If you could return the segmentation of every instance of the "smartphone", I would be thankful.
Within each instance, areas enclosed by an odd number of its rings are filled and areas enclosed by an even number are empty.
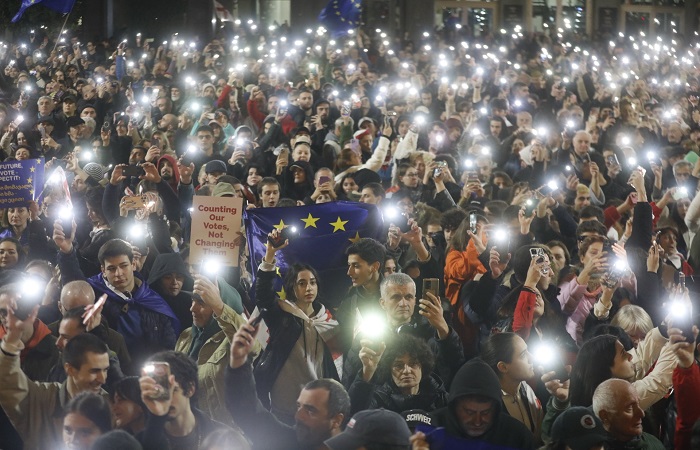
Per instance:
[[[606,165],[614,167],[619,167],[620,165],[619,161],[616,155],[613,154],[606,157]]]
[[[391,223],[398,227],[402,233],[406,233],[411,231],[411,227],[408,222],[408,216],[402,212],[395,217],[391,219]]]
[[[680,286],[681,290],[685,290],[686,286],[686,278],[684,273],[682,272],[678,272],[678,283]]]
[[[109,120],[105,120],[102,126],[102,131],[109,132],[111,128],[111,124],[110,124]]]
[[[344,102],[343,106],[341,108],[341,116],[349,116],[350,114],[350,106],[348,102]]]
[[[480,183],[480,181],[478,177],[478,173],[475,171],[468,171],[467,174],[467,179],[466,183],[469,184]]]
[[[276,248],[283,244],[286,240],[290,240],[290,242],[299,235],[299,231],[297,227],[292,226],[288,226],[281,231],[277,239],[273,239],[272,237],[268,236],[268,243]]]
[[[144,169],[140,166],[135,166],[129,165],[122,168],[122,174],[127,177],[138,177],[144,175],[145,173]]]
[[[587,152],[580,157],[580,158],[583,164],[592,162],[591,161],[590,156]]]
[[[95,304],[83,320],[83,324],[87,325],[88,323],[99,309],[106,303],[107,295],[108,294],[103,294]]]
[[[361,154],[360,143],[358,139],[353,138],[352,140],[351,138],[351,150],[357,154]]]
[[[433,295],[439,300],[440,298],[439,293],[439,289],[440,285],[439,282],[439,278],[423,278],[422,293],[422,299],[428,299],[426,293],[430,292]]]
[[[265,308],[260,308],[258,312],[258,315],[249,322],[250,326],[256,327],[263,319],[263,314],[268,310]]]
[[[160,150],[161,146],[160,141],[158,138],[154,137],[153,137],[151,141],[152,145],[158,147]]]
[[[547,275],[550,269],[547,260],[546,255],[543,249],[539,247],[530,248],[530,254],[532,259],[534,259],[542,275]]]
[[[472,233],[476,234],[477,230],[477,216],[476,212],[470,212],[469,215],[469,228]]]
[[[319,179],[318,184],[319,182],[319,186],[325,184],[325,183],[329,183],[331,180],[331,178],[327,176],[320,176]]]
[[[538,205],[536,201],[531,198],[527,200],[526,201],[525,205],[524,214],[527,218],[528,217],[532,216],[533,212],[534,212]]]
[[[165,362],[149,362],[143,368],[143,375],[153,378],[161,388],[158,394],[150,397],[153,400],[166,400],[170,399],[170,382],[169,378],[171,374],[169,363]]]
[[[146,206],[145,205],[143,199],[140,195],[134,195],[130,196],[126,196],[128,197],[128,202],[132,205],[134,209],[138,208],[142,208]]]

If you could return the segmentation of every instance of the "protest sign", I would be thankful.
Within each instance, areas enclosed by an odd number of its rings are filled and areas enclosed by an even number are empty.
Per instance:
[[[39,197],[44,184],[44,158],[16,161],[12,161],[0,163],[0,209],[21,206],[26,206],[29,201],[34,200]]]
[[[231,197],[215,197],[195,196],[193,200],[191,239],[190,262],[195,264],[212,260],[217,262],[223,266],[229,266],[238,267],[239,246],[235,242],[239,236],[242,218],[242,199]]]

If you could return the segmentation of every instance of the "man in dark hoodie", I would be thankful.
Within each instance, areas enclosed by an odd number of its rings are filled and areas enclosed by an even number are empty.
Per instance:
[[[495,446],[502,450],[511,449],[535,449],[532,434],[526,426],[503,411],[501,407],[501,389],[497,375],[493,371],[483,360],[476,358],[463,365],[454,378],[451,387],[447,407],[435,411],[432,415],[437,428],[425,426],[418,427],[419,435],[414,438],[429,444],[431,450],[470,448],[466,446],[478,441]]]
[[[182,329],[190,328],[193,322],[192,315],[190,311],[191,301],[191,295],[182,291],[192,291],[193,281],[180,255],[175,253],[164,253],[158,255],[150,271],[148,279],[148,283],[152,288],[156,292],[166,301],[180,322]]]
[[[174,157],[167,155],[162,155],[157,162],[157,168],[161,178],[169,184],[173,191],[177,193],[180,180],[180,175],[177,162]]]

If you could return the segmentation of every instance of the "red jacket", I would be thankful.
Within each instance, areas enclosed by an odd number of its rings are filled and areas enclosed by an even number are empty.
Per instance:
[[[700,366],[695,362],[690,368],[684,369],[678,366],[674,369],[673,376],[673,384],[676,394],[677,414],[674,444],[676,449],[690,449],[692,430],[694,424],[700,417]]]
[[[512,328],[514,333],[518,334],[523,340],[527,341],[529,337],[533,324],[536,301],[536,294],[529,290],[530,289],[523,288],[520,293],[514,314]]]

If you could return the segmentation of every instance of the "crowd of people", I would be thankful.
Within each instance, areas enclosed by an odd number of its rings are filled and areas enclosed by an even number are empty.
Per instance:
[[[56,40],[39,29],[3,45],[0,80],[0,151],[5,162],[44,158],[46,181],[33,200],[2,210],[0,242],[0,449],[349,449],[700,449],[700,372],[697,343],[700,241],[693,239],[700,228],[700,72],[697,67],[700,45],[679,35],[653,39],[642,34],[593,40],[560,32],[525,33],[518,27],[470,38],[453,29],[426,31],[419,40],[392,36],[388,31],[359,28],[335,39],[326,28],[299,30],[238,20],[207,43],[176,34],[157,40],[143,34],[100,40],[63,32]],[[257,208],[311,208],[330,201],[345,209],[357,202],[374,205],[385,219],[380,239],[358,238],[337,248],[308,247],[308,252],[337,252],[347,258],[347,290],[318,275],[322,267],[288,258],[289,235],[277,228],[270,230],[265,252],[256,268],[244,232],[236,241],[241,257],[218,275],[205,262],[189,260],[193,196],[240,197],[248,213]],[[283,297],[273,283],[283,276]]]

